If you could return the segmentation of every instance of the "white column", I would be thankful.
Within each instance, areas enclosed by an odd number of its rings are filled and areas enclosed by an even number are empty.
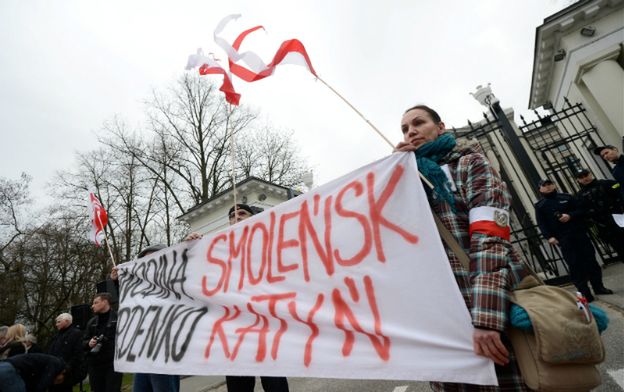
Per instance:
[[[599,62],[581,76],[583,82],[601,109],[620,137],[624,135],[624,70],[613,58]]]

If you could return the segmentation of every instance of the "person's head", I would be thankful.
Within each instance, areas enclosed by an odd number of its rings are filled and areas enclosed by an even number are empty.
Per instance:
[[[72,324],[73,320],[73,318],[71,314],[67,313],[61,313],[56,317],[55,324],[57,330],[62,330],[68,327]]]
[[[162,244],[155,244],[143,249],[137,254],[137,258],[141,258],[150,254],[154,253],[167,247],[166,245]]]
[[[32,345],[37,343],[37,337],[32,334],[27,334],[22,340],[25,346],[29,348],[33,346]]]
[[[595,148],[594,151],[595,154],[600,156],[605,160],[611,162],[613,162],[619,159],[620,155],[619,151],[618,150],[615,146],[611,145],[603,145],[605,146],[600,146]]]
[[[586,169],[581,169],[583,170],[578,171],[575,175],[576,178],[578,183],[582,185],[587,185],[591,183],[594,179],[593,175],[590,171]]]
[[[67,369],[63,369],[61,372],[56,375],[53,381],[53,384],[56,385],[63,384],[65,380],[65,376],[67,372]]]
[[[401,129],[403,134],[404,142],[419,147],[424,144],[436,140],[445,130],[445,125],[436,111],[425,105],[417,105],[406,110],[401,121]]]
[[[246,204],[237,204],[231,207],[228,213],[229,223],[231,226],[254,215],[254,213],[250,206]]]
[[[111,310],[112,298],[109,293],[97,293],[93,300],[92,307],[93,313],[97,314],[101,314],[106,313]]]
[[[539,188],[539,192],[542,194],[549,194],[555,191],[556,189],[556,185],[549,179],[542,179],[538,184]]]
[[[6,342],[19,341],[23,340],[26,334],[26,329],[24,325],[22,324],[17,323],[9,327],[7,331],[6,338]]]

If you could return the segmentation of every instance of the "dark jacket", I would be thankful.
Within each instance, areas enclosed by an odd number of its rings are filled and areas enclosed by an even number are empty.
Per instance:
[[[620,156],[612,170],[612,173],[616,181],[617,181],[622,185],[620,186],[624,186],[624,156],[620,155]]]
[[[0,350],[0,354],[7,353],[7,357],[11,357],[17,355],[26,353],[26,349],[23,343],[19,341],[13,341],[3,346]]]
[[[84,351],[82,345],[82,331],[72,325],[59,331],[54,337],[48,349],[48,354],[52,355],[59,358],[62,358],[67,365],[67,373],[66,378],[72,385],[79,382],[86,377],[86,366],[84,366]]]
[[[117,314],[112,308],[109,312],[97,315],[90,319],[85,329],[85,333],[83,339],[83,348],[86,352],[87,361],[89,366],[98,366],[108,364],[112,364],[114,360],[116,326],[117,320]],[[89,345],[90,338],[104,336],[101,341],[102,345],[98,353],[93,353]]]
[[[6,359],[6,362],[10,363],[16,370],[26,384],[26,391],[31,392],[42,392],[47,391],[48,387],[52,385],[56,376],[63,371],[65,365],[62,359],[46,354],[33,353],[35,354],[22,354]]]
[[[553,237],[560,240],[568,235],[581,231],[586,231],[586,227],[583,221],[583,215],[575,198],[569,194],[554,192],[548,195],[542,195],[545,197],[535,204],[537,222],[541,232],[546,239]],[[571,219],[565,223],[559,222],[558,218],[559,214],[568,214]]]
[[[38,344],[34,343],[32,343],[30,347],[25,351],[28,353],[44,353],[40,346]]]
[[[587,219],[596,224],[601,225],[612,221],[611,214],[619,214],[624,212],[624,202],[622,198],[621,187],[617,181],[609,180],[595,180],[588,184],[583,186],[576,196],[579,202],[580,207]]]

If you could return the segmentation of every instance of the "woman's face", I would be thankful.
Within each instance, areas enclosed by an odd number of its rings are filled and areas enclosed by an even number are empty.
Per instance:
[[[412,109],[403,115],[401,123],[401,128],[405,143],[409,143],[416,147],[418,147],[428,142],[435,140],[438,136],[442,134],[445,128],[444,123],[442,122],[436,124],[429,113],[421,109]]]

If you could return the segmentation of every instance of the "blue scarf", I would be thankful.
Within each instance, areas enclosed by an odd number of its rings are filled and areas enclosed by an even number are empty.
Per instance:
[[[422,145],[415,152],[417,162],[419,171],[434,185],[433,193],[434,199],[440,199],[447,202],[454,211],[455,205],[454,197],[452,193],[452,188],[447,177],[438,162],[456,146],[456,141],[453,135],[448,133],[444,133],[435,140]]]

